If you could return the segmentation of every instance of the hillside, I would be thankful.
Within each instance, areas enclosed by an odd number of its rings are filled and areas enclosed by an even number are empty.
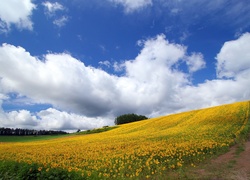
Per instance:
[[[160,179],[165,177],[173,171],[181,171],[188,167],[194,167],[213,156],[227,152],[231,146],[240,141],[247,136],[249,127],[249,102],[247,101],[187,112],[154,118],[133,123],[121,125],[109,131],[96,134],[80,135],[72,136],[65,138],[60,138],[52,140],[21,143],[4,143],[0,144],[0,158],[1,162],[7,161],[22,162],[30,164],[38,163],[41,173],[44,169],[48,173],[56,168],[61,168],[69,172],[78,172],[80,176],[99,179],[112,178],[119,179],[124,178],[143,179],[147,178]]]

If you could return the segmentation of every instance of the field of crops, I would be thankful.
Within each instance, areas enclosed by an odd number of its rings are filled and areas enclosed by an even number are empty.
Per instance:
[[[200,162],[214,154],[225,152],[230,145],[234,144],[245,129],[249,119],[249,102],[243,102],[187,112],[155,118],[138,122],[123,125],[109,131],[96,134],[69,136],[71,137],[60,138],[52,140],[21,143],[0,143],[0,161],[7,161],[25,162],[30,164],[35,163],[40,164],[38,171],[49,171],[54,168],[61,168],[65,169],[69,172],[76,171],[80,173],[85,177],[105,179],[114,178],[118,179],[125,178],[147,178],[164,175],[173,169],[180,169],[189,166],[195,166]]]

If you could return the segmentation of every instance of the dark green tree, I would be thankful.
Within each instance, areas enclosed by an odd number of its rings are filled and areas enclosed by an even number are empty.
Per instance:
[[[115,123],[116,125],[123,124],[124,124],[137,121],[149,119],[145,116],[141,115],[138,115],[133,113],[131,114],[127,114],[121,115],[117,117],[116,116]]]

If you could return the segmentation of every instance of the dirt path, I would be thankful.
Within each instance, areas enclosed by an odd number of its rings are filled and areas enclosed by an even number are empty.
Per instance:
[[[236,164],[234,168],[235,170],[235,176],[236,178],[234,179],[240,179],[238,180],[245,179],[250,179],[250,141],[248,141],[245,145],[245,151],[241,152],[239,156],[240,157],[236,157]]]
[[[236,145],[230,148],[230,151],[220,156],[199,168],[195,170],[191,173],[193,177],[197,177],[195,179],[219,180],[250,180],[250,138],[245,144],[241,145]]]

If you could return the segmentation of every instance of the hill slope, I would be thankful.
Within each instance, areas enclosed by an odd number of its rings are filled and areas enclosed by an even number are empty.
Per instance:
[[[84,176],[89,176],[92,178],[99,178],[103,179],[112,177],[115,178],[157,178],[166,176],[165,174],[174,169],[182,169],[189,166],[194,166],[215,154],[219,154],[227,151],[229,147],[246,135],[249,125],[249,102],[242,102],[198,110],[160,117],[138,122],[122,125],[112,130],[98,134],[84,135],[53,140],[27,143],[11,143],[1,144],[0,149],[0,160],[16,161],[20,161],[32,164],[33,162],[40,164],[43,169],[62,168],[68,171],[78,171]]]

